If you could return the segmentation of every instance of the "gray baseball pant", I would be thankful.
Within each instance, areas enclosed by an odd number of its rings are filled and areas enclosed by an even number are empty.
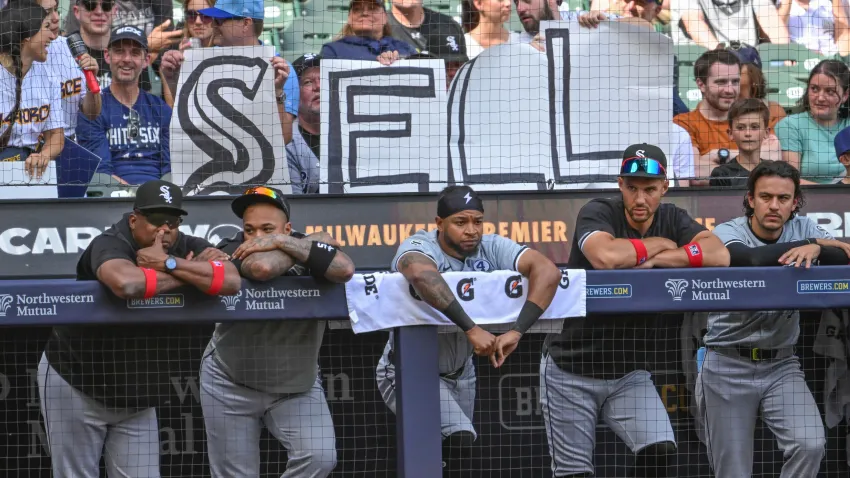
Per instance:
[[[477,438],[477,434],[472,423],[476,390],[476,378],[473,360],[470,356],[466,362],[463,370],[456,379],[440,377],[441,434],[444,438],[455,433],[463,431],[471,433]],[[376,369],[376,378],[378,387],[383,399],[392,412],[396,414],[395,379],[395,371],[394,366],[389,359],[390,346],[388,342]]]
[[[776,360],[755,362],[708,350],[698,377],[695,392],[698,412],[704,421],[709,458],[716,476],[734,478],[750,477],[752,473],[755,424],[760,411],[764,422],[776,437],[780,448],[784,452],[785,462],[780,477],[785,478],[804,478],[817,476],[825,451],[825,436],[824,425],[815,401],[807,385],[797,357],[793,356]]]
[[[324,478],[330,474],[337,464],[335,430],[319,377],[309,391],[296,394],[279,394],[262,392],[234,383],[210,354],[203,358],[200,373],[200,393],[206,431],[208,453],[211,473],[214,478],[227,478],[258,477],[260,470],[260,436],[263,425],[288,451],[287,467],[281,478]]]
[[[596,429],[600,413],[606,424],[636,453],[653,444],[667,442],[675,444],[675,439],[668,414],[651,379],[650,373],[645,371],[634,371],[618,379],[608,380],[590,378],[572,374],[560,369],[548,354],[541,357],[540,368],[540,398],[552,463],[553,474],[557,477],[583,473],[594,473],[593,457],[596,435]]]
[[[38,368],[38,383],[41,411],[44,419],[54,478],[98,477],[100,457],[104,456],[108,477],[113,478],[158,478],[160,474],[160,440],[156,412],[153,407],[141,411],[109,409],[85,395],[66,382],[48,362],[43,353]]]

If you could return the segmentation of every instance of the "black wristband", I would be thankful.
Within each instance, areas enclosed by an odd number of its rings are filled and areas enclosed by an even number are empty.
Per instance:
[[[316,278],[323,279],[327,270],[332,262],[337,252],[337,248],[326,243],[314,241],[311,246],[310,252],[306,262],[312,276]]]
[[[456,298],[442,313],[465,332],[467,332],[476,326],[473,320],[468,316]]]
[[[510,329],[518,332],[524,335],[527,331],[542,315],[544,311],[536,304],[528,300],[527,299],[518,316],[515,325]]]

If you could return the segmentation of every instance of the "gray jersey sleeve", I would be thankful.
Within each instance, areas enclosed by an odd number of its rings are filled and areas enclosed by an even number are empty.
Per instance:
[[[519,258],[528,248],[502,236],[493,234],[485,236],[482,240],[483,245],[486,239],[486,244],[491,260],[495,262],[494,267],[498,270],[517,270]]]
[[[732,243],[739,243],[750,246],[745,235],[737,223],[732,220],[718,225],[713,229],[712,233],[719,238],[724,245],[728,245]]]
[[[805,230],[806,238],[819,239],[833,239],[833,236],[824,228],[820,226],[813,220],[807,217],[801,217],[805,222]]]
[[[442,254],[438,244],[433,243],[425,234],[418,233],[407,238],[399,247],[395,256],[392,261],[391,268],[391,272],[398,272],[397,264],[399,259],[406,254],[413,253],[419,253],[424,255],[431,259],[439,269],[441,263],[440,258]]]

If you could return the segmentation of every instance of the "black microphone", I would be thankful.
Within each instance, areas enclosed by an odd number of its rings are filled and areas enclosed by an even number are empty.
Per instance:
[[[72,33],[67,38],[67,44],[72,54],[77,61],[85,54],[89,52],[80,34],[78,33]],[[82,70],[86,79],[87,87],[89,91],[96,94],[100,93],[100,86],[94,74],[88,70]]]

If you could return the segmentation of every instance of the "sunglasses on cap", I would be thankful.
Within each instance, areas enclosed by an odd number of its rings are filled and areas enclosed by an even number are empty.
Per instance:
[[[251,194],[261,195],[269,197],[273,199],[279,199],[279,195],[273,190],[269,188],[265,187],[253,187],[248,189],[244,193],[244,195],[253,195]]]
[[[114,0],[79,0],[78,3],[82,5],[86,11],[92,12],[96,10],[98,5],[100,4],[102,8],[103,12],[109,12],[113,9],[114,5]]]
[[[166,225],[171,229],[176,229],[183,221],[182,217],[174,214],[158,212],[147,212],[138,210],[134,210],[135,213],[144,217],[148,223],[157,228]]]
[[[186,10],[185,13],[186,23],[195,23],[197,19],[200,19],[202,24],[208,25],[213,22],[213,18],[209,16],[203,14],[196,10]]]
[[[639,172],[643,172],[652,175],[661,175],[666,176],[666,171],[660,162],[654,159],[641,157],[632,157],[624,159],[621,165],[620,174],[631,174]]]

